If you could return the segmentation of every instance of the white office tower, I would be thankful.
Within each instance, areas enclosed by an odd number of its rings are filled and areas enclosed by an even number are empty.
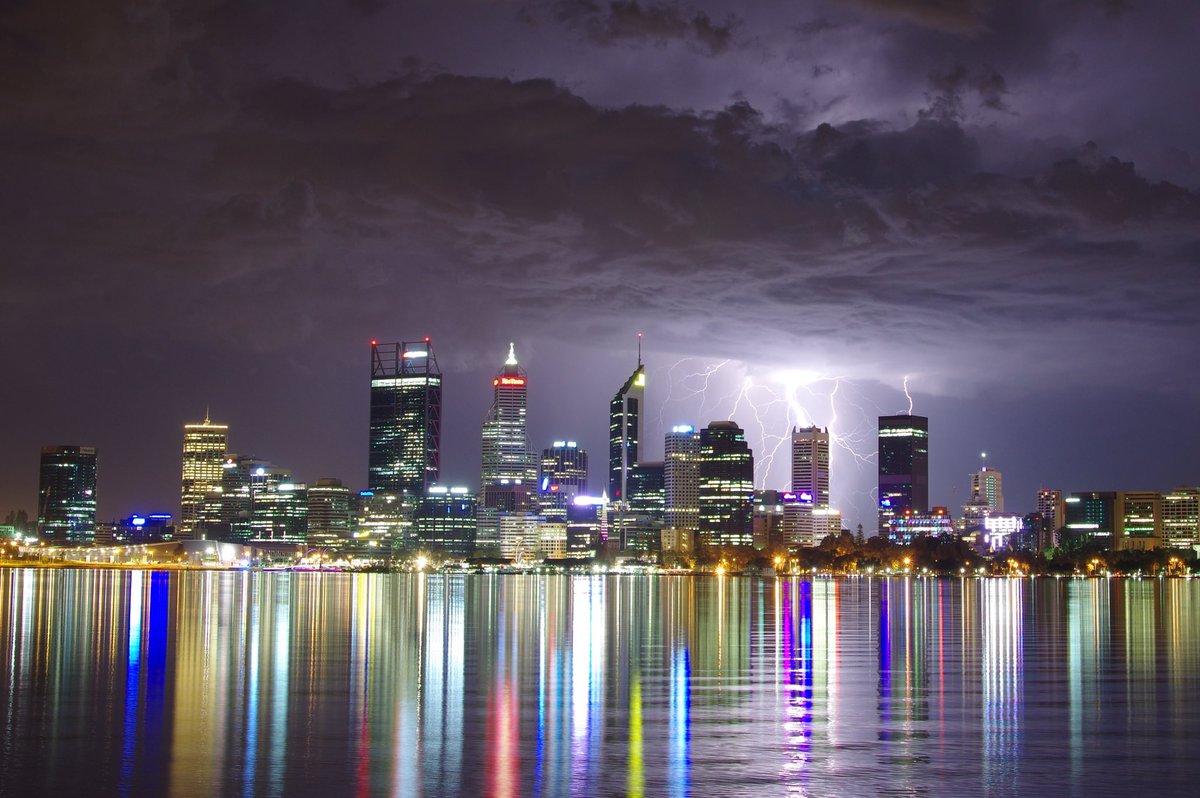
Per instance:
[[[831,531],[831,519],[840,528],[840,515],[832,514],[829,507],[830,464],[829,435],[828,430],[814,426],[792,430],[792,486],[791,495],[785,505],[785,534],[791,546],[817,546]]]

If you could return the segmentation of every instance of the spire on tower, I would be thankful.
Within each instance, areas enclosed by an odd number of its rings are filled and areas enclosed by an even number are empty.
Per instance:
[[[641,331],[637,333],[638,343],[638,366],[641,367],[642,365],[642,339],[643,335]]]
[[[515,343],[510,341],[510,346],[507,358],[504,365],[510,366],[514,366],[518,364],[515,352]]]

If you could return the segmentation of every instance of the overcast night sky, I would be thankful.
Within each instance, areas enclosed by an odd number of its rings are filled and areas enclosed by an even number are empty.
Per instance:
[[[875,415],[906,410],[906,375],[916,412],[931,417],[931,499],[958,514],[981,450],[1004,474],[1008,510],[1029,511],[1038,485],[1075,489],[1161,489],[1200,482],[1200,95],[1200,6],[1192,0],[819,0],[658,2],[382,0],[243,2],[14,2],[0,7],[0,350],[5,380],[0,428],[0,511],[36,508],[38,447],[61,443],[99,446],[100,518],[178,507],[181,425],[204,416],[231,424],[231,449],[290,467],[300,481],[335,475],[357,490],[365,484],[370,341],[431,337],[445,375],[444,482],[476,484],[480,425],[510,339],[530,376],[531,445],[575,437],[590,450],[595,478],[605,458],[607,401],[636,365],[636,331],[645,331],[651,457],[661,457],[663,426],[733,417],[748,431],[761,486],[787,486],[787,448],[768,458],[792,423],[830,424],[843,445],[834,450],[833,498],[850,523],[873,525]]]

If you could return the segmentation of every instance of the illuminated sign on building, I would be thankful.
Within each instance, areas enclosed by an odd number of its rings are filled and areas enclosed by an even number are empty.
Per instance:
[[[515,377],[499,377],[492,382],[494,386],[502,385],[509,386],[524,386],[526,382],[525,378]]]
[[[1002,548],[1006,545],[1008,537],[1023,530],[1023,519],[1018,515],[989,515],[983,519],[984,535],[988,549],[994,551]]]

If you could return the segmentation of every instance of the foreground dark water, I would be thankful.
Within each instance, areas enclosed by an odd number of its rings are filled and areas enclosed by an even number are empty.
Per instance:
[[[763,580],[742,578],[362,575],[3,570],[0,574],[0,723],[0,793],[7,795],[724,795],[1006,795],[1191,794],[1200,787],[1200,581],[1071,581]]]

